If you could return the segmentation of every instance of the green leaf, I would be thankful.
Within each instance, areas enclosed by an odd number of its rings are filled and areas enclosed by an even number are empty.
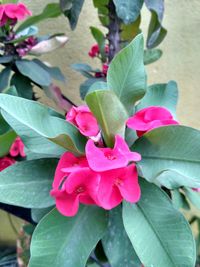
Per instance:
[[[120,33],[121,38],[123,41],[127,41],[129,42],[133,40],[133,38],[134,38],[140,33],[140,29],[139,29],[141,21],[141,16],[138,16],[137,20],[130,24],[122,24],[121,27],[121,35]]]
[[[115,93],[109,90],[99,90],[88,94],[86,97],[86,100],[87,104],[94,115],[97,119],[101,127],[105,141],[107,145],[112,147],[114,143],[114,138],[117,133],[123,137],[125,132],[125,121],[127,120],[128,116],[128,115],[124,107],[118,98],[115,94]]]
[[[188,178],[189,179],[200,180],[200,147],[196,145],[200,142],[200,131],[194,129],[186,126],[172,125],[174,126],[167,126],[158,128],[151,131],[147,133],[137,140],[135,144],[132,147],[133,151],[139,152],[142,156],[142,160],[138,163],[142,171],[144,177],[149,181],[154,181],[155,178],[164,171],[167,170],[175,171],[175,172]]]
[[[97,0],[93,0],[93,3],[94,7],[98,9],[98,16],[100,21],[102,25],[106,27],[109,23],[109,19],[108,14],[109,16],[108,12],[109,14],[108,8],[108,4],[109,0],[100,0],[102,1]]]
[[[44,9],[41,14],[34,16],[29,17],[29,18],[18,27],[16,33],[18,33],[25,29],[42,21],[50,18],[54,18],[59,16],[61,15],[61,11],[60,6],[58,3],[48,3]]]
[[[9,130],[9,131],[1,135],[0,136],[0,157],[6,156],[9,152],[10,148],[16,137],[17,136],[15,132],[11,130]],[[0,126],[1,128],[1,123]]]
[[[64,119],[60,118],[59,114],[53,110],[37,102],[28,100],[21,98],[3,94],[0,94],[0,107],[2,110],[3,117],[8,120],[11,125],[17,127],[17,132],[20,133],[20,124],[25,126],[22,130],[23,135],[21,135],[22,140],[24,136],[28,138],[33,147],[35,144],[42,145],[40,141],[38,144],[38,138],[40,135],[43,139],[47,139],[60,146],[66,149],[76,153],[83,153],[85,145],[86,140],[73,125],[69,123]],[[29,128],[31,132],[36,133],[36,137],[35,135],[29,137],[29,132],[30,131],[26,132]],[[38,147],[38,151],[42,148]],[[45,153],[45,151],[42,152]]]
[[[99,47],[100,53],[102,57],[102,60],[105,61],[106,61],[105,48],[105,37],[102,31],[95,27],[90,27],[91,33],[94,38],[96,41]]]
[[[14,74],[11,79],[11,85],[14,85],[17,91],[19,97],[23,97],[24,98],[29,99],[31,100],[33,96],[33,92],[32,88],[33,88],[31,84],[31,80],[28,78],[24,76],[19,73],[14,73]]]
[[[31,210],[31,216],[33,221],[37,223],[48,213],[53,209],[53,205],[52,207],[49,207],[41,209],[36,208],[32,209]]]
[[[171,81],[166,84],[156,84],[149,86],[145,95],[140,102],[136,107],[137,111],[150,106],[162,106],[168,109],[173,115],[176,119],[176,109],[178,98],[178,90],[176,82],[172,81]]]
[[[174,208],[168,196],[160,189],[156,186],[147,182],[141,178],[140,183],[142,191],[140,201],[136,204],[124,203],[123,208],[123,220],[126,231],[136,252],[144,266],[181,267],[194,267],[196,258],[196,252],[194,239],[188,223],[182,214],[178,210]]]
[[[129,113],[132,114],[133,110],[133,106],[136,101],[143,97],[145,93],[146,89],[146,73],[144,68],[143,57],[143,36],[140,34],[125,48],[118,53],[112,61],[109,67],[107,79],[108,83],[108,88],[114,91],[119,98],[125,106]]]
[[[180,173],[173,170],[165,170],[163,171],[157,175],[156,180],[156,182],[158,182],[162,185],[169,189],[175,189],[184,186],[189,187],[193,187],[197,188],[200,187],[200,179],[197,178],[197,179],[185,176],[184,174],[180,174]]]
[[[114,209],[112,209],[109,213],[109,222],[107,231],[102,239],[104,250],[109,261],[112,267],[141,267],[141,263],[138,258],[126,233],[124,227],[122,219],[122,213],[121,206],[118,207]]]
[[[9,63],[13,61],[14,60],[14,56],[9,56],[11,55],[7,56],[0,56],[0,64],[5,63]]]
[[[161,58],[162,54],[162,50],[158,49],[148,49],[144,51],[144,63],[145,65],[150,64],[156,61]]]
[[[94,71],[90,65],[82,63],[76,63],[71,65],[72,69],[77,71],[87,78],[94,78],[94,77],[91,73],[91,72],[95,72]]]
[[[52,79],[54,79],[60,81],[64,83],[66,82],[66,79],[64,75],[58,67],[50,67],[48,66],[38,59],[33,59],[33,63],[34,62],[41,67],[46,71],[48,72]]]
[[[98,81],[94,83],[90,86],[90,87],[88,91],[88,93],[91,93],[95,91],[102,90],[108,90],[107,83],[103,81]]]
[[[192,190],[193,189],[188,188],[184,188],[184,193],[185,191],[186,196],[192,204],[200,210],[200,193]]]
[[[151,20],[149,26],[147,40],[147,47],[150,48],[154,48],[160,44],[163,40],[165,37],[167,33],[167,31],[162,25],[163,16],[164,12],[164,0],[145,0],[145,3],[147,7],[151,12]]]
[[[177,189],[173,190],[171,192],[172,201],[175,208],[176,207],[178,209],[182,208],[186,210],[190,210],[190,206],[184,194]]]
[[[0,174],[0,202],[13,205],[29,208],[43,208],[51,206],[54,204],[54,200],[49,193],[51,189],[54,176],[55,169],[57,165],[58,161],[57,159],[38,159],[40,160],[27,161],[23,161],[15,164],[3,170]]]
[[[60,0],[60,4],[62,11],[64,14],[68,19],[72,30],[74,30],[76,27],[80,13],[81,12],[84,1],[85,0]]]
[[[9,80],[11,72],[11,68],[9,66],[5,68],[0,72],[0,92],[1,92],[8,86],[9,82]]]
[[[4,134],[4,133],[8,132],[9,129],[10,131],[10,127],[4,119],[1,114],[0,112],[0,135]]]
[[[144,0],[134,0],[136,1],[128,0],[113,0],[114,4],[115,4],[116,10],[118,16],[125,24],[129,24],[133,22],[137,19],[140,14],[140,11],[143,5]]]
[[[80,85],[80,95],[82,100],[84,100],[92,85],[97,82],[105,81],[105,79],[97,78],[90,78],[86,80]]]
[[[34,82],[42,86],[49,86],[51,83],[52,82],[51,77],[47,71],[38,64],[36,62],[24,59],[22,60],[18,60],[15,62],[16,66],[22,75],[26,76],[27,77]]]
[[[55,209],[42,219],[36,228],[32,238],[31,247],[31,258],[29,263],[29,267],[33,267],[37,266],[44,267],[84,267],[90,254],[98,242],[102,238],[107,226],[107,218],[106,213],[104,210],[94,206],[86,206],[84,207],[80,207],[78,214],[73,217],[65,217],[60,214]]]
[[[31,26],[27,28],[17,34],[16,39],[13,39],[9,41],[6,41],[6,43],[10,43],[14,44],[23,42],[25,40],[29,37],[36,36],[34,35],[38,34],[38,28],[34,26]]]

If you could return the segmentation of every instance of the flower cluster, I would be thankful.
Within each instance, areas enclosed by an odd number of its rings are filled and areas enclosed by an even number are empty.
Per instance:
[[[22,3],[13,4],[15,3],[11,4],[1,4],[0,7],[0,26],[2,26],[8,23],[12,25],[16,23],[16,22],[24,19],[28,16],[32,15],[31,11],[27,9],[27,7]]]
[[[0,171],[2,171],[8,167],[14,164],[17,161],[13,158],[20,156],[21,157],[26,157],[24,150],[24,145],[20,137],[17,137],[11,146],[9,153],[9,155],[2,158],[0,158]]]
[[[109,66],[108,63],[104,62],[103,61],[100,57],[100,50],[98,44],[94,44],[91,48],[88,54],[91,58],[93,58],[97,57],[101,59],[102,63],[102,67],[101,71],[99,71],[95,72],[95,78],[99,78],[106,77],[107,75],[108,70]],[[106,44],[104,49],[105,53],[107,59],[109,51],[109,46],[107,45]]]
[[[105,147],[101,141],[95,142],[93,138],[89,138],[86,144],[84,156],[78,157],[70,152],[65,152],[61,158],[56,169],[51,195],[55,198],[57,208],[64,216],[73,216],[77,213],[80,203],[88,205],[96,205],[108,210],[115,207],[125,200],[131,203],[136,203],[140,198],[140,187],[138,181],[138,176],[136,162],[141,161],[141,155],[136,152],[131,151],[122,136],[116,135],[115,140],[114,148]],[[166,109],[162,107],[150,107],[135,113],[127,122],[127,126],[136,130],[139,136],[155,128],[165,125],[178,124],[173,118],[170,112]],[[77,127],[82,134],[88,137],[93,137],[100,133],[97,121],[87,106],[81,106],[79,107],[73,107],[67,114],[66,119],[71,123]]]
[[[61,158],[57,167],[51,195],[56,198],[56,205],[59,211],[64,215],[69,216],[73,216],[78,212],[79,202],[85,204],[94,204],[104,208],[105,209],[111,209],[120,204],[123,199],[133,203],[138,201],[140,197],[140,188],[138,182],[137,170],[134,162],[140,160],[141,156],[135,152],[131,152],[123,139],[118,134],[115,138],[115,145],[113,149],[96,146],[93,140],[89,139],[86,145],[86,155],[83,157],[75,157],[71,152],[66,152]]]

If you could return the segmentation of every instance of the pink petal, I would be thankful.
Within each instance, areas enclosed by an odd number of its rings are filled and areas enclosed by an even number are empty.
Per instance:
[[[61,214],[65,216],[74,216],[78,212],[79,204],[79,198],[78,196],[74,194],[70,195],[63,192],[61,192],[59,196],[56,197],[56,207]]]
[[[122,182],[118,184],[118,187],[121,194],[126,201],[133,203],[138,202],[140,198],[141,193],[139,184],[138,183],[138,176],[136,167],[133,163],[132,165],[129,165],[124,172],[122,178]]]
[[[69,166],[61,169],[62,171],[66,173],[70,173],[78,170],[81,168],[83,168],[88,167],[88,163],[86,158],[84,157],[78,157],[80,158],[73,157],[75,158],[71,158],[71,166],[69,162]]]
[[[87,112],[80,112],[82,113],[78,113],[75,120],[76,120],[76,124],[82,134],[86,136],[95,136],[99,133],[99,129],[97,121],[95,117],[91,113]]]
[[[141,156],[137,153],[135,152],[131,152],[128,147],[124,140],[119,136],[116,136],[114,149],[108,148],[100,148],[96,147],[93,141],[89,139],[86,145],[86,155],[90,168],[95,171],[100,172],[125,167],[129,162],[130,161],[136,161],[141,160]]]
[[[109,210],[117,206],[121,203],[123,198],[122,197],[119,190],[115,185],[114,187],[115,175],[112,175],[114,171],[108,171],[101,174],[101,179],[99,187],[98,196],[98,201],[99,205],[105,209],[107,209]]]

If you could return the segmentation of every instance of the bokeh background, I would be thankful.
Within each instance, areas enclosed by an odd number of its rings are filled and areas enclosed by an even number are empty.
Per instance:
[[[163,55],[161,59],[147,67],[148,79],[148,84],[157,83],[164,83],[174,79],[178,84],[180,95],[178,107],[178,118],[182,124],[194,127],[200,129],[200,29],[200,0],[165,0],[165,13],[163,25],[167,28],[168,32],[167,36],[159,48],[163,49]],[[69,38],[69,40],[65,47],[53,53],[41,57],[41,59],[47,61],[53,65],[59,66],[67,78],[67,85],[60,85],[64,94],[70,99],[77,104],[81,103],[79,96],[79,84],[85,80],[82,76],[71,69],[70,65],[74,63],[81,62],[87,63],[97,67],[99,62],[88,58],[88,52],[94,41],[90,34],[89,26],[94,26],[101,27],[97,17],[97,13],[92,4],[92,0],[86,0],[76,30],[73,32],[69,29],[68,22],[64,16],[41,23],[39,26],[41,34],[46,34],[58,32],[65,32]],[[1,227],[5,231],[0,231],[0,241],[5,239],[10,242],[14,242],[15,236],[13,231],[4,213],[0,213]],[[33,14],[40,13],[43,8],[47,3],[53,1],[45,0],[24,0],[25,4],[32,10]],[[141,27],[145,37],[150,18],[149,11],[143,8],[142,15],[142,23]],[[21,221],[15,219],[13,224],[17,227]],[[44,102],[47,101],[43,95]]]

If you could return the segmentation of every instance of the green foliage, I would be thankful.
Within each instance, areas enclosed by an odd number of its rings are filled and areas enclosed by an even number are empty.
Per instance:
[[[103,240],[103,246],[107,257],[112,267],[141,267],[141,263],[136,254],[128,237],[124,228],[123,222],[122,219],[122,211],[121,206],[119,206],[109,212],[109,224],[107,231],[104,236]]]
[[[58,0],[60,1],[60,5],[61,9],[64,14],[68,19],[72,30],[74,30],[76,27],[80,13],[82,9],[83,3],[84,5],[84,0]]]
[[[163,16],[164,10],[164,0],[145,0],[145,3],[147,7],[151,12],[151,19],[148,31],[147,42],[147,47],[152,49],[159,45],[164,39],[167,33],[167,31],[162,25]]]
[[[99,47],[100,52],[102,59],[103,63],[104,62],[106,61],[105,48],[105,40],[104,33],[102,31],[95,27],[90,27],[90,28],[92,35],[96,41]]]
[[[49,192],[51,188],[52,183],[56,166],[59,160],[56,159],[38,159],[40,160],[27,161],[23,161],[15,164],[4,170],[0,174],[0,202],[13,205],[30,208],[43,208],[51,206],[54,204],[54,199],[50,196]]]
[[[80,207],[78,214],[75,217],[67,218],[58,213],[58,211],[54,210],[44,217],[41,222],[37,226],[32,238],[31,251],[31,259],[29,265],[31,267],[39,266],[44,267],[48,266],[51,267],[84,267],[90,254],[98,242],[102,238],[107,226],[107,215],[105,210],[92,206],[87,206],[85,207]]]
[[[118,16],[125,24],[129,24],[133,22],[137,19],[140,14],[140,11],[143,5],[144,0],[134,0],[136,1],[128,0],[113,0],[114,3],[116,8],[116,12]]]
[[[34,16],[32,16],[30,17],[19,26],[16,32],[18,33],[25,29],[42,21],[50,18],[54,18],[59,16],[61,15],[61,11],[60,6],[58,3],[48,3],[44,9],[41,14]]]
[[[146,73],[144,68],[143,57],[143,35],[138,35],[129,45],[118,53],[112,61],[109,67],[107,79],[108,83],[108,88],[113,90],[119,98],[126,108],[129,114],[133,114],[133,106],[135,102],[141,98],[145,94],[146,88]]]
[[[147,65],[152,63],[156,61],[161,58],[162,54],[162,50],[158,49],[148,49],[144,51],[144,64]]]
[[[52,82],[51,77],[47,71],[34,61],[27,60],[25,59],[21,59],[23,60],[18,60],[15,62],[16,66],[22,75],[26,76],[27,77],[34,82],[42,86],[49,86],[51,83]]]
[[[178,98],[178,90],[176,82],[172,81],[171,81],[166,84],[154,84],[148,87],[145,95],[140,102],[136,107],[137,111],[150,106],[161,106],[167,108],[173,115],[175,119],[176,117],[176,109]]]
[[[14,86],[16,86],[15,87],[17,91],[18,96],[21,97],[32,100],[33,95],[33,90],[32,92],[33,85],[32,87],[31,80],[29,78],[24,76],[19,73],[14,73],[11,79],[11,80],[10,84]]]
[[[5,133],[1,135],[0,136],[0,157],[6,156],[9,152],[11,146],[16,137],[16,133],[14,131],[10,130]]]
[[[192,204],[200,210],[200,193],[192,190],[193,189],[188,188],[184,188],[184,193],[185,191],[186,196]],[[200,187],[199,185],[198,187]]]
[[[9,80],[11,72],[11,68],[8,66],[4,68],[0,73],[0,92],[4,91],[2,90],[4,89],[8,86],[9,82]]]
[[[86,99],[87,104],[94,115],[97,119],[101,127],[105,141],[107,145],[112,147],[114,143],[114,138],[116,134],[121,134],[119,135],[124,136],[125,130],[125,121],[127,120],[128,116],[128,115],[124,107],[119,100],[116,95],[112,91],[108,90],[100,90],[87,94]]]
[[[8,120],[11,125],[19,134],[22,129],[22,138],[26,143],[26,137],[32,145],[40,145],[37,147],[40,151],[42,143],[38,140],[38,136],[40,136],[44,139],[47,139],[60,146],[76,153],[83,153],[86,140],[78,131],[75,127],[60,117],[60,115],[51,109],[37,102],[32,101],[21,98],[8,95],[0,94],[0,107],[2,110],[3,117]],[[21,129],[20,124],[24,126]],[[30,131],[30,136],[29,133],[28,128]]]
[[[138,139],[132,147],[133,151],[138,151],[142,156],[142,160],[138,163],[142,171],[142,174],[147,180],[152,182],[166,171],[170,171],[175,172],[179,176],[187,177],[189,179],[196,180],[194,184],[196,186],[196,181],[200,181],[200,147],[196,145],[200,142],[200,131],[191,128],[183,126],[176,125],[172,126],[161,127],[153,130],[147,133],[142,137]],[[177,178],[177,182],[182,180]]]
[[[53,209],[53,205],[52,207],[42,208],[40,209],[36,208],[32,208],[31,211],[31,216],[33,221],[37,223],[48,213]]]
[[[123,219],[125,228],[133,246],[142,263],[146,266],[155,266],[170,267],[181,266],[194,267],[196,257],[195,244],[190,227],[183,215],[174,208],[170,200],[164,192],[156,186],[147,182],[141,178],[140,183],[142,191],[140,201],[136,204],[124,203],[123,208]]]
[[[190,206],[184,194],[177,189],[175,189],[171,191],[171,197],[174,207],[176,207],[178,209],[183,208],[181,209],[189,210],[190,208]]]

